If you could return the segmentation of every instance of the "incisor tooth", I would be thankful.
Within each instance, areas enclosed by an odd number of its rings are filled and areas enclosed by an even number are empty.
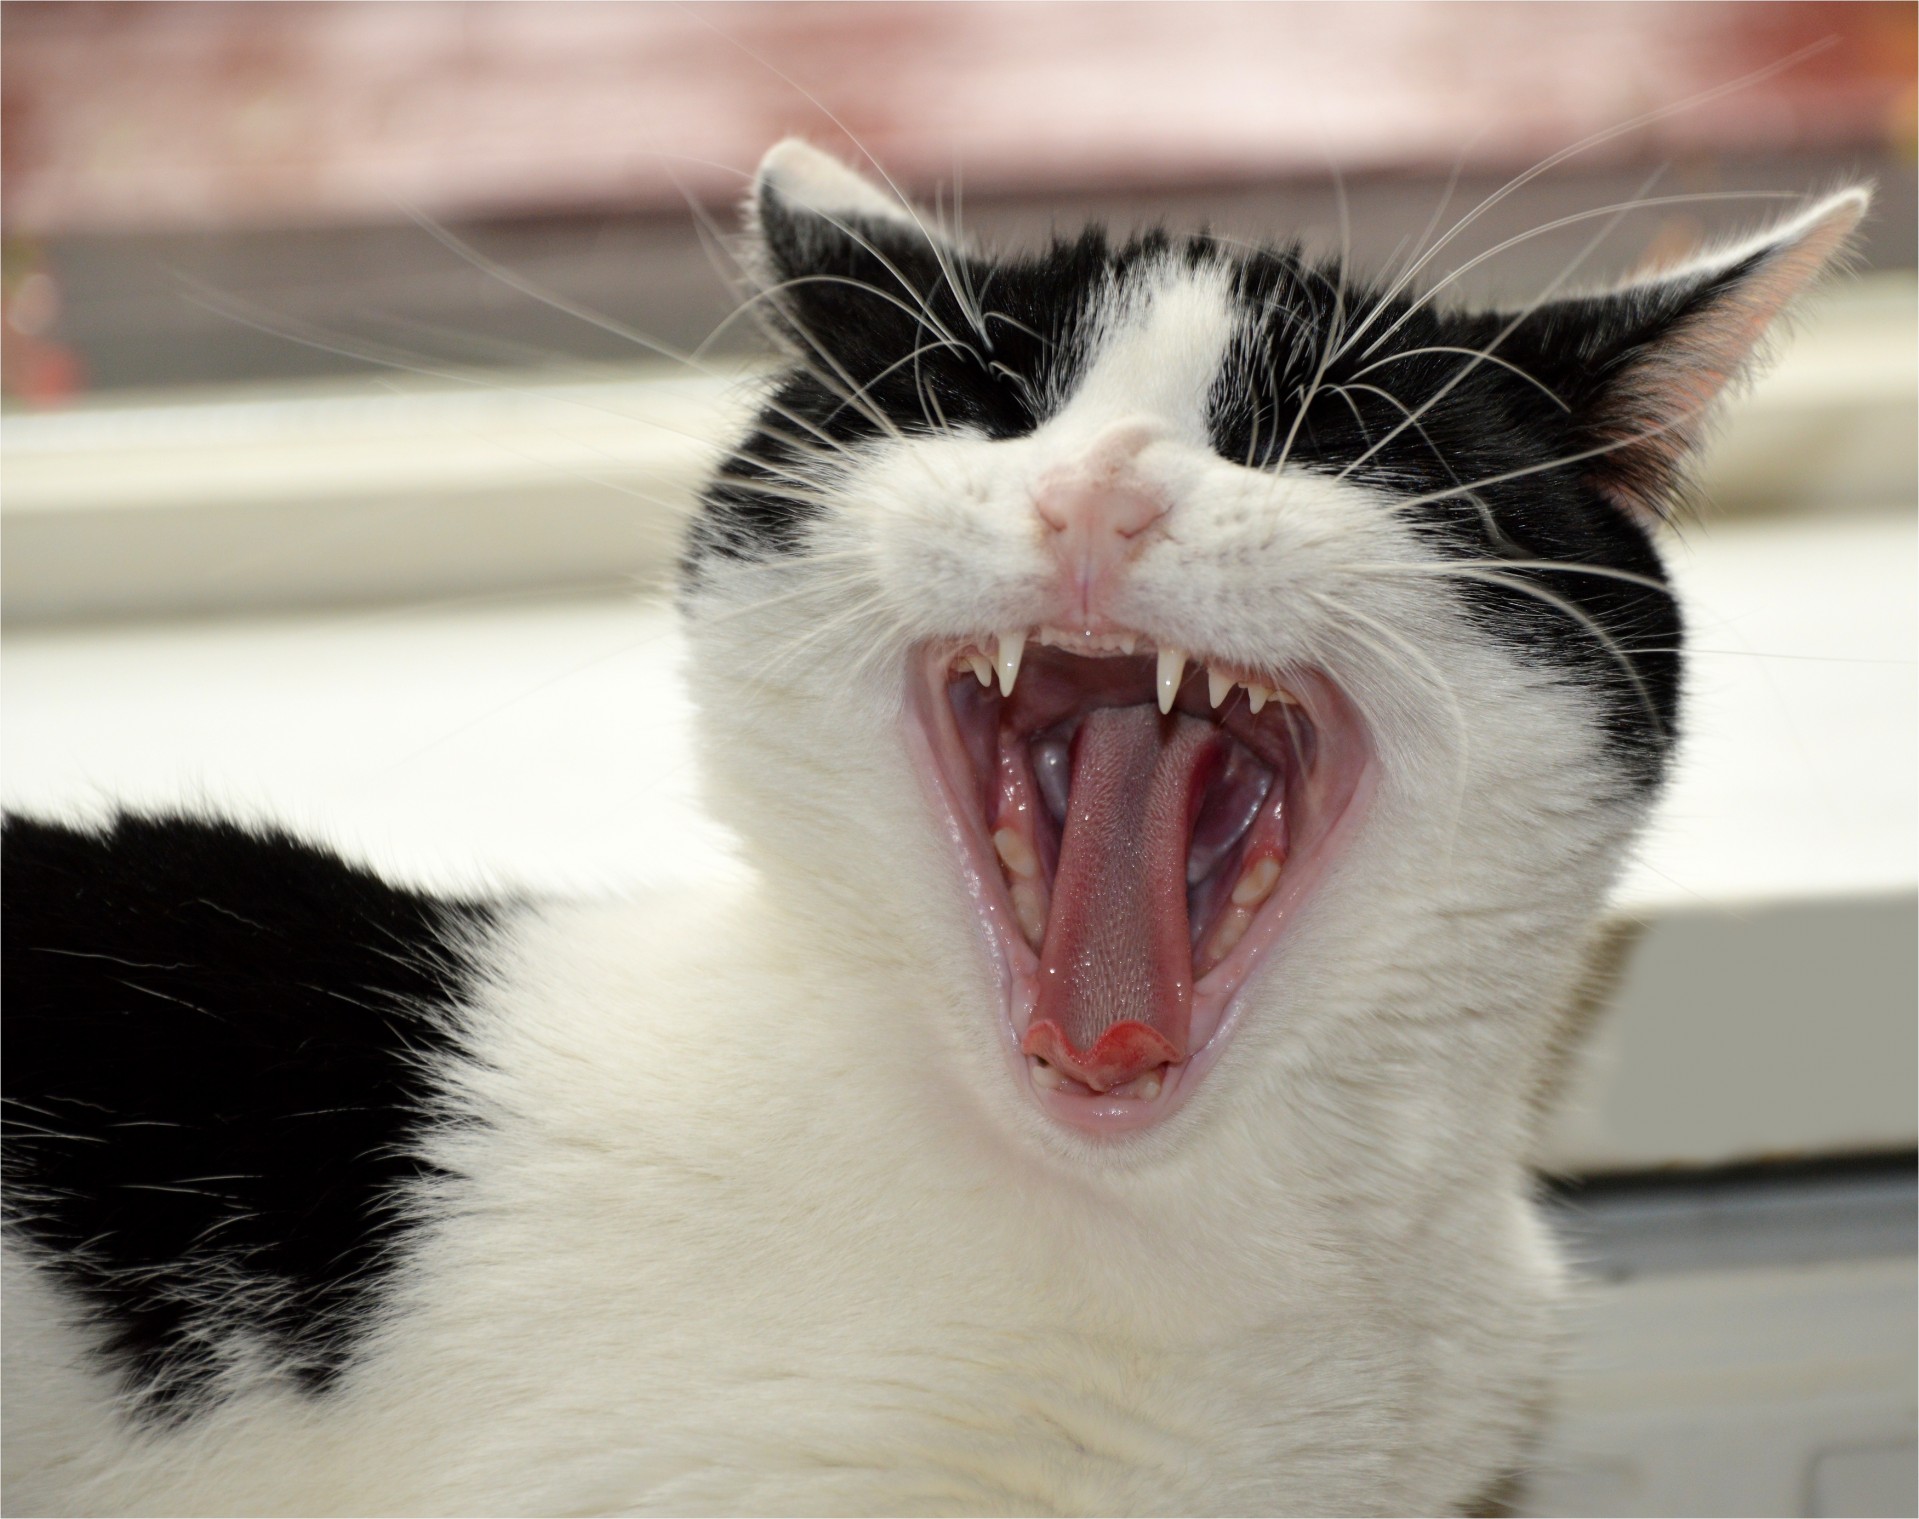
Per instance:
[[[1256,715],[1274,694],[1272,690],[1262,685],[1248,683],[1246,687],[1250,711]]]
[[[1235,885],[1231,894],[1231,902],[1238,906],[1249,907],[1264,901],[1270,894],[1281,872],[1280,862],[1271,856],[1265,856],[1243,874]]]
[[[998,634],[996,663],[1002,695],[1009,696],[1014,688],[1027,636],[1023,631],[1010,630]]]
[[[964,657],[981,685],[990,686],[993,681],[993,668],[991,662],[982,654],[976,651],[968,650]]]
[[[1162,714],[1169,714],[1175,701],[1182,678],[1186,661],[1186,654],[1179,649],[1167,647],[1159,650],[1157,668],[1158,706]]]
[[[1014,829],[1002,828],[994,833],[993,840],[997,854],[1005,867],[1018,877],[1029,878],[1036,876],[1038,869],[1038,860],[1031,846],[1025,838]]]
[[[1231,677],[1216,670],[1208,668],[1208,679],[1209,703],[1214,708],[1218,708],[1229,696],[1234,683]]]

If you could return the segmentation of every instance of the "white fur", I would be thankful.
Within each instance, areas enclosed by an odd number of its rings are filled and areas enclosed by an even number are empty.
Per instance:
[[[1434,562],[1381,496],[1296,472],[1267,477],[1216,458],[1195,407],[1234,336],[1218,279],[1167,271],[1113,297],[1088,375],[1056,420],[1011,443],[959,437],[875,446],[839,471],[841,508],[813,531],[818,562],[716,570],[691,609],[710,801],[741,832],[752,879],[713,894],[527,913],[504,937],[479,1004],[475,1059],[451,1074],[460,1103],[486,1121],[439,1138],[436,1158],[456,1175],[378,1333],[336,1393],[310,1400],[265,1377],[176,1433],[121,1424],[37,1281],[8,1301],[8,1503],[11,1511],[705,1513],[1428,1512],[1467,1504],[1518,1462],[1550,1373],[1562,1269],[1527,1199],[1538,1095],[1591,924],[1639,817],[1580,692],[1504,653],[1469,625],[1441,579],[1384,568]],[[1361,707],[1378,742],[1380,786],[1362,830],[1246,994],[1247,1012],[1218,1066],[1173,1120],[1128,1142],[1099,1144],[1053,1125],[1008,1078],[997,1040],[998,993],[961,877],[901,743],[902,656],[914,641],[1030,624],[1048,573],[1031,482],[1116,425],[1154,429],[1138,465],[1177,505],[1128,581],[1117,616],[1158,640],[1262,668],[1298,662],[1327,669]],[[768,171],[846,204],[844,184],[783,160]]]

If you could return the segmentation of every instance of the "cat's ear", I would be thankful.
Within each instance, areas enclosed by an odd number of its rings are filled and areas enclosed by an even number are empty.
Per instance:
[[[1519,318],[1480,317],[1482,344],[1516,321],[1495,352],[1527,370],[1568,407],[1573,454],[1588,453],[1579,466],[1593,485],[1616,505],[1647,522],[1665,516],[1718,397],[1750,370],[1766,333],[1786,309],[1842,255],[1870,200],[1869,190],[1856,187],[1831,196],[1758,236],[1631,282],[1610,292],[1549,302]]]
[[[951,280],[957,249],[928,217],[916,211],[890,188],[877,184],[802,140],[788,139],[775,146],[760,164],[748,204],[746,266],[763,293],[755,308],[772,337],[792,352],[838,355],[832,367],[844,374],[849,346],[896,357],[924,339],[917,313]]]
[[[763,273],[775,279],[792,279],[858,262],[876,246],[898,244],[902,239],[926,249],[940,234],[891,189],[872,182],[836,158],[797,138],[788,138],[767,152],[756,173],[748,206],[747,223]]]

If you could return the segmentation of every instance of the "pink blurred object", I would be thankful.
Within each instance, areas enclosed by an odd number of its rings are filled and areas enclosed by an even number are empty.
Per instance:
[[[45,267],[37,249],[23,243],[8,243],[0,276],[0,396],[35,406],[57,404],[75,397],[85,386],[85,369],[77,353],[53,336],[60,315],[61,297],[56,277]]]
[[[11,232],[28,234],[389,221],[405,206],[445,218],[679,205],[683,191],[706,201],[732,199],[765,146],[790,131],[851,152],[823,104],[903,183],[924,191],[961,173],[967,195],[1230,182],[1382,170],[1506,169],[1769,65],[1826,36],[1833,46],[1764,83],[1670,117],[1594,150],[1587,161],[1882,146],[1900,101],[1911,101],[1914,8],[1905,4],[756,4],[697,6],[603,3],[148,5],[10,3],[3,10],[4,169],[0,201]]]

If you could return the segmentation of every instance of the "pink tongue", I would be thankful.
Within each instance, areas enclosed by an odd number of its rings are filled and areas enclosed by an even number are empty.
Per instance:
[[[1186,856],[1200,778],[1219,743],[1214,726],[1181,713],[1165,719],[1151,705],[1099,708],[1084,717],[1074,743],[1070,792],[1040,969],[1036,1008],[1022,1047],[1101,1093],[1185,1056],[1192,997],[1192,969],[1186,901]]]

